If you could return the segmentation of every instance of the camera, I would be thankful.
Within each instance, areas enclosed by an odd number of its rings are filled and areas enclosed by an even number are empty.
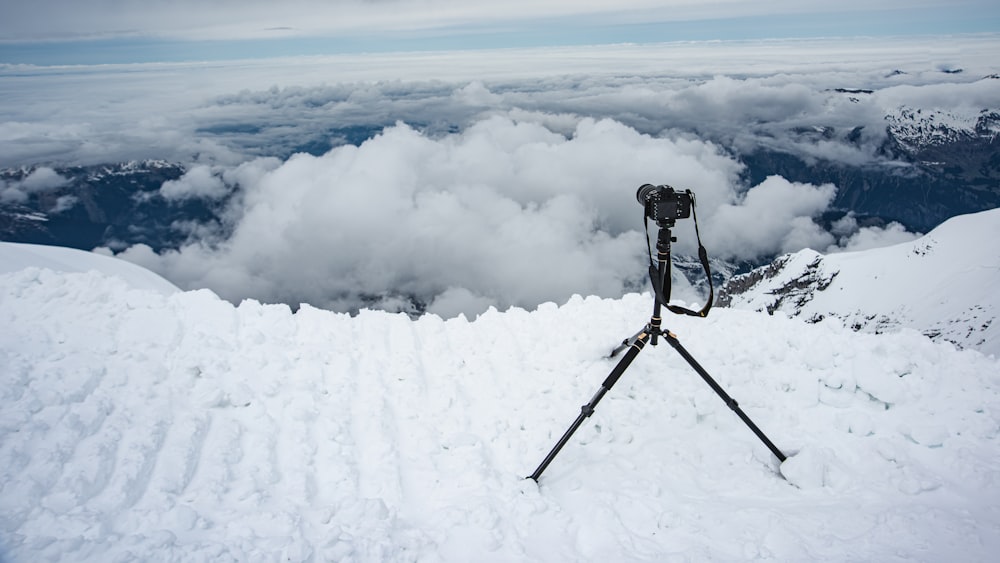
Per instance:
[[[644,206],[647,217],[657,222],[666,222],[671,223],[677,219],[690,218],[693,199],[690,191],[680,192],[667,185],[655,186],[651,184],[644,184],[637,189],[636,198],[639,203]]]

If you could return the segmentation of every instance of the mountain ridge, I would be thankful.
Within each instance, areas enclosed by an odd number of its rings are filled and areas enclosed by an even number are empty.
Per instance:
[[[854,330],[879,333],[906,327],[915,329],[932,339],[948,341],[961,348],[974,348],[988,354],[1000,355],[1000,307],[992,296],[992,288],[1000,286],[1000,250],[984,241],[996,241],[1000,235],[1000,208],[950,219],[926,235],[913,241],[864,251],[824,254],[808,249],[779,257],[770,264],[731,278],[720,291],[717,305],[766,312],[773,315],[778,312],[812,322],[835,318]]]

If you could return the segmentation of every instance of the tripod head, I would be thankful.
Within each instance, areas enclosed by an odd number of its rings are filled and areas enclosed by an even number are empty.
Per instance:
[[[645,230],[649,257],[649,273],[655,299],[655,308],[654,317],[658,318],[660,305],[666,306],[672,313],[703,317],[707,316],[714,299],[714,291],[707,253],[701,242],[696,213],[695,197],[692,190],[678,191],[668,185],[655,186],[651,184],[644,184],[637,189],[636,198],[644,210],[643,222]],[[676,219],[683,219],[693,216],[698,244],[699,259],[702,265],[709,284],[709,297],[705,306],[699,311],[692,311],[683,307],[670,305],[671,279],[670,275],[671,257],[670,253],[671,243],[677,240],[669,230],[676,225]],[[656,246],[658,259],[654,262],[649,240],[648,222],[651,218],[659,227]]]
[[[651,184],[644,184],[637,189],[636,200],[644,207],[644,216],[655,221],[661,227],[673,227],[676,219],[690,218],[694,203],[694,194],[689,190],[681,192],[668,185],[655,186]]]

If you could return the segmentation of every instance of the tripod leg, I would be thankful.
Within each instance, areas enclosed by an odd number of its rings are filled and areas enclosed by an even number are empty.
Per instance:
[[[662,332],[668,342],[689,364],[703,379],[755,434],[781,462],[785,461],[786,457],[740,408],[737,402],[728,395],[722,388],[690,354],[680,343],[677,336],[668,331]]]
[[[611,352],[608,357],[612,358],[618,355],[622,351],[634,345],[642,335],[650,332],[649,324],[638,332],[630,337],[624,340],[615,348]]]
[[[538,479],[566,443],[580,426],[584,420],[592,415],[597,405],[603,397],[614,385],[649,340],[650,334],[642,330],[631,339],[630,348],[604,381],[600,388],[590,401],[581,407],[581,412],[534,472],[528,478],[538,481]]]
[[[608,357],[613,358],[619,354],[623,350],[630,347],[644,334],[650,335],[651,339],[650,343],[655,346],[657,342],[657,337],[660,332],[661,319],[658,315],[658,310],[646,326],[634,335],[624,340],[615,348],[611,352]]]

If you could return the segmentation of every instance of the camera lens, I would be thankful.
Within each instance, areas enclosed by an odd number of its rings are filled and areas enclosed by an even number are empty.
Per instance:
[[[636,196],[637,201],[640,205],[645,206],[650,197],[656,192],[658,188],[651,184],[644,184],[637,189]]]

